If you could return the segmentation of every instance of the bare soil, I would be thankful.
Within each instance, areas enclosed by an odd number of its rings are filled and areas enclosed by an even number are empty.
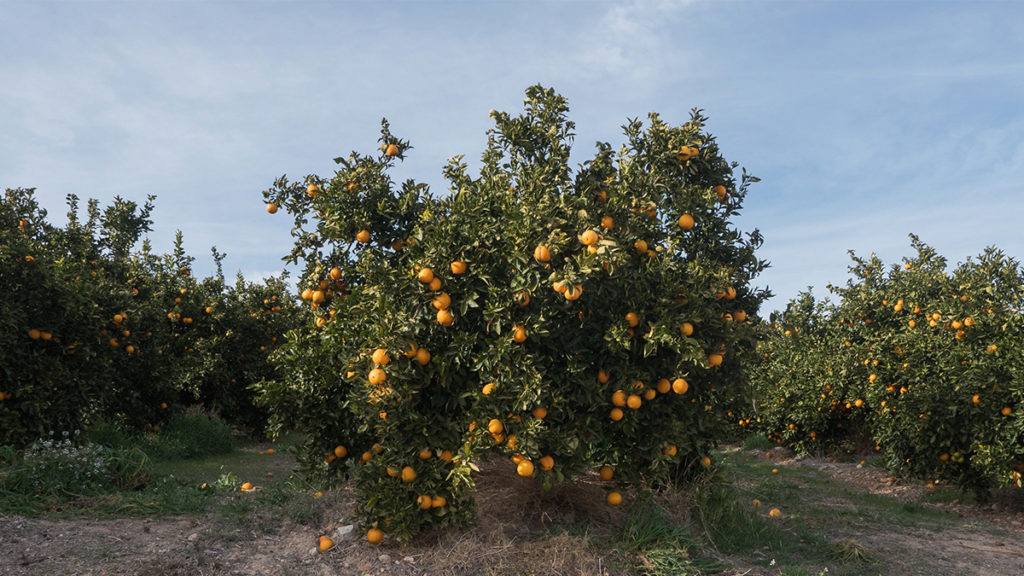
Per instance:
[[[348,525],[352,504],[344,497],[336,498],[324,518],[331,519],[318,526],[295,525],[284,519],[267,518],[276,526],[272,533],[247,532],[208,517],[126,518],[103,520],[0,517],[0,574],[7,576],[65,575],[181,575],[396,575],[559,574],[602,575],[631,574],[643,559],[627,557],[606,545],[612,533],[625,524],[629,501],[617,509],[594,503],[603,501],[604,490],[594,479],[544,492],[500,467],[483,470],[478,480],[478,525],[470,529],[437,531],[421,535],[409,546],[387,543],[378,547],[367,544]],[[871,556],[886,558],[887,574],[926,575],[1024,575],[1024,512],[1018,499],[1000,496],[985,506],[961,503],[925,504],[954,514],[940,525],[894,527],[882,521],[877,528],[837,526],[835,534]],[[835,487],[919,504],[929,489],[922,483],[891,483],[883,470],[817,459],[794,459],[784,454],[775,456],[779,467],[813,467],[828,473]],[[720,559],[728,568],[721,574],[786,574],[782,566],[753,565],[750,557]],[[851,503],[819,487],[808,496],[838,510]],[[661,501],[676,521],[685,521],[688,503],[678,494],[675,501]],[[332,535],[338,544],[324,554],[315,548],[320,534]]]

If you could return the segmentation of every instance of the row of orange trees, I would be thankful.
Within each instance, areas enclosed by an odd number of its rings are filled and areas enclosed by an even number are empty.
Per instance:
[[[0,200],[0,367],[0,444],[22,445],[51,433],[69,432],[99,418],[119,422],[133,429],[153,429],[182,404],[201,402],[237,424],[261,428],[266,415],[254,405],[247,385],[273,375],[265,356],[298,318],[284,282],[276,278],[255,285],[240,278],[232,286],[219,273],[222,256],[213,251],[219,274],[200,280],[191,275],[193,258],[184,253],[179,233],[173,253],[156,256],[145,241],[138,246],[151,225],[152,197],[142,206],[118,198],[106,208],[91,200],[81,216],[77,198],[69,196],[68,222],[63,228],[50,222],[30,189],[8,189]]]
[[[294,217],[296,242],[288,260],[305,265],[299,289],[314,318],[273,354],[286,377],[261,384],[262,401],[272,408],[277,429],[300,428],[308,438],[301,458],[311,468],[336,477],[355,476],[364,528],[372,542],[385,532],[404,539],[423,526],[467,522],[473,513],[469,489],[477,462],[489,455],[506,461],[508,474],[534,478],[544,486],[597,469],[608,482],[608,504],[621,503],[616,482],[656,483],[710,466],[710,450],[740,408],[746,372],[755,358],[754,317],[765,295],[749,284],[766,264],[755,257],[761,235],[740,233],[731,223],[754,180],[723,159],[698,110],[682,127],[669,126],[653,113],[648,122],[632,121],[625,126],[626,143],[618,150],[599,142],[595,156],[574,170],[568,163],[574,128],[564,98],[537,85],[528,90],[523,114],[495,113],[478,175],[472,176],[461,156],[451,158],[444,171],[450,190],[437,196],[415,181],[393,182],[388,171],[413,150],[383,123],[379,151],[336,159],[338,170],[329,178],[311,176],[297,183],[283,178],[264,194],[270,213],[283,209]]]
[[[892,471],[911,474],[973,490],[983,497],[993,487],[1020,486],[1024,464],[1024,272],[1019,263],[993,247],[947,271],[947,260],[912,236],[916,256],[887,267],[877,257],[852,259],[851,280],[844,286],[831,288],[839,302],[816,301],[808,293],[791,302],[784,312],[774,315],[758,348],[763,362],[754,379],[758,399],[757,412],[741,421],[804,453],[856,446],[878,449]]]

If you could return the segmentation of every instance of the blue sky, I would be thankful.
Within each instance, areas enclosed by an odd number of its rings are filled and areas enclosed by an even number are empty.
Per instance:
[[[621,124],[655,110],[674,125],[684,122],[693,106],[704,109],[725,156],[758,177],[738,224],[744,231],[759,227],[766,239],[761,255],[773,264],[758,280],[777,294],[766,309],[778,308],[809,285],[821,296],[827,283],[845,282],[850,249],[892,262],[911,253],[907,233],[916,233],[954,263],[996,244],[1015,258],[1024,255],[1024,96],[1024,2],[635,1],[631,2],[300,2],[27,2],[0,0],[0,187],[33,187],[56,221],[61,221],[66,193],[108,201],[117,196],[142,202],[147,194],[156,194],[154,249],[170,251],[175,230],[181,229],[199,275],[212,273],[211,244],[228,255],[224,268],[255,278],[278,272],[291,244],[288,217],[266,215],[260,194],[279,175],[332,174],[334,157],[374,150],[382,116],[416,148],[394,177],[417,179],[442,192],[441,166],[455,153],[475,161],[483,150],[490,108],[518,112],[525,87],[539,82],[567,96],[577,129],[574,162],[590,157],[595,140],[621,144]]]

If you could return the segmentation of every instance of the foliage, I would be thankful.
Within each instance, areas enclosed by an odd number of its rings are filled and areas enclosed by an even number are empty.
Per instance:
[[[889,469],[956,485],[982,494],[997,486],[1020,486],[1024,460],[1024,296],[1024,272],[1018,262],[993,247],[946,272],[946,260],[912,235],[916,256],[886,268],[878,258],[853,258],[852,279],[843,287],[832,287],[840,302],[817,302],[807,293],[790,303],[785,312],[775,315],[761,348],[763,363],[754,381],[758,390],[760,429],[775,440],[805,452],[866,445],[883,452]]]
[[[647,125],[637,119],[624,126],[627,142],[618,152],[599,142],[596,155],[573,172],[568,163],[574,127],[564,98],[536,85],[528,89],[525,110],[519,117],[496,111],[479,175],[473,178],[461,156],[451,158],[444,171],[451,193],[436,197],[414,180],[395,185],[387,172],[412,149],[383,122],[379,154],[336,158],[339,168],[330,180],[311,175],[300,183],[281,178],[264,195],[272,213],[280,206],[295,216],[295,244],[287,262],[306,264],[299,284],[315,318],[272,355],[284,377],[258,385],[278,430],[299,427],[309,438],[300,459],[321,474],[355,474],[365,528],[378,527],[403,539],[423,525],[467,522],[473,512],[468,493],[475,461],[489,452],[512,458],[520,475],[536,477],[545,487],[605,464],[614,467],[616,481],[649,484],[694,473],[742,402],[747,361],[754,349],[753,317],[766,294],[748,284],[767,265],[754,256],[761,234],[742,234],[731,226],[753,179],[723,159],[698,110],[683,127],[670,127],[653,113]]]

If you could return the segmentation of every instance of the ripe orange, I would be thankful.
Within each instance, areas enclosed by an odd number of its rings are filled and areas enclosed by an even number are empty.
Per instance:
[[[642,400],[640,396],[632,394],[627,397],[626,401],[626,405],[631,409],[638,409],[642,404]]]
[[[320,186],[316,184],[311,184],[307,186],[307,194],[310,196],[315,198],[320,190]]]
[[[325,552],[330,549],[335,545],[334,541],[326,535],[319,536],[318,547],[321,552]]]
[[[333,454],[337,458],[343,458],[347,456],[347,448],[343,445],[339,445],[334,448]],[[267,451],[272,454],[272,449]]]
[[[430,268],[425,267],[418,272],[417,277],[420,282],[424,284],[430,284],[435,278],[434,274]]]
[[[633,312],[630,312],[625,315],[625,319],[629,327],[633,328],[639,325],[639,319],[637,314]]]
[[[663,448],[663,454],[670,456],[675,456],[677,453],[677,446],[671,444]]]
[[[594,230],[588,229],[583,232],[580,236],[580,241],[586,246],[590,246],[596,243],[599,239],[598,235]]]
[[[437,312],[436,316],[437,322],[443,326],[452,326],[454,319],[452,315],[448,309],[442,309]]]
[[[1009,416],[1012,412],[1012,409],[1008,406],[1002,408],[1001,413],[1001,414],[1005,416]]]
[[[782,514],[780,510],[776,508],[774,508],[770,510],[769,515],[772,519],[773,518],[777,519],[782,517]]]
[[[530,302],[530,293],[524,289],[517,292],[514,297],[515,302],[521,306],[527,306]]]
[[[717,185],[713,187],[713,191],[719,199],[723,199],[727,197],[728,193],[727,188],[723,185]]]
[[[525,341],[527,336],[525,328],[521,325],[516,325],[513,330],[513,340],[518,343],[521,343]]]
[[[614,226],[614,219],[610,216],[603,216],[600,224],[601,228],[607,230],[611,230]]]
[[[685,394],[688,390],[688,382],[682,378],[678,378],[673,381],[672,385],[672,389],[675,393],[680,395]]]
[[[606,500],[607,504],[614,506],[617,506],[621,504],[623,499],[622,495],[618,492],[611,492],[607,495]]]
[[[378,544],[383,541],[384,536],[384,532],[377,528],[372,528],[368,530],[366,538],[370,543],[374,544]]]
[[[503,425],[501,421],[497,419],[491,419],[488,424],[488,431],[493,435],[497,435],[503,433],[504,429]]]
[[[610,411],[610,418],[614,421],[619,421],[624,417],[624,413],[621,409],[616,407]]]
[[[401,478],[403,482],[410,483],[414,481],[418,476],[415,470],[410,466],[404,466],[401,471]]]
[[[425,366],[430,362],[431,358],[431,353],[424,348],[418,348],[415,355],[416,360],[420,365]]]
[[[40,330],[34,328],[29,330],[28,334],[31,340],[38,340],[40,339],[42,334]]]
[[[438,508],[446,506],[447,502],[446,498],[443,496],[434,496],[432,499],[432,508]]]
[[[664,394],[668,393],[671,389],[671,384],[667,378],[662,378],[657,381],[656,386],[657,393]]]
[[[692,324],[688,322],[684,322],[680,328],[681,333],[686,336],[690,336],[694,333],[694,328]]]
[[[266,212],[270,214],[274,214],[278,211],[278,207],[276,204],[272,203],[268,203],[266,206]]]
[[[539,463],[542,471],[548,471],[552,469],[554,465],[554,461],[553,457],[547,455],[540,458]]]
[[[421,510],[425,510],[430,509],[433,504],[433,500],[431,496],[427,495],[420,495],[417,500],[417,504]]]
[[[679,227],[685,231],[691,230],[695,226],[695,221],[692,215],[688,214],[682,214],[679,218],[677,222]]]
[[[610,378],[609,374],[603,369],[599,369],[597,378],[600,383],[607,383]]]
[[[418,458],[421,460],[428,460],[434,455],[430,449],[422,449],[418,454]]]
[[[370,240],[370,232],[366,229],[361,229],[356,236],[356,240],[361,243],[368,243]]]
[[[614,406],[620,407],[626,405],[627,398],[625,392],[622,390],[618,390],[613,393],[611,400]]]
[[[368,377],[370,384],[375,385],[380,385],[384,383],[387,379],[387,375],[382,369],[378,368],[374,368],[369,372]]]
[[[546,418],[547,414],[547,409],[543,407],[536,407],[532,412],[532,416],[537,419],[542,419]]]
[[[525,459],[517,464],[517,474],[524,477],[530,477],[534,475],[534,467],[533,463]]]
[[[722,365],[724,359],[722,354],[717,353],[713,353],[708,355],[708,361],[709,365],[713,367]]]
[[[385,150],[385,154],[390,157],[393,157],[399,154],[399,147],[394,144],[388,144]]]
[[[489,395],[494,391],[496,387],[495,383],[491,382],[484,385],[482,389],[482,393],[485,395]]]
[[[552,286],[553,290],[558,293],[563,294],[568,290],[568,284],[563,280],[553,281]]]
[[[582,294],[582,284],[574,284],[573,286],[569,286],[564,293],[565,300],[573,301],[577,300]]]
[[[435,276],[428,285],[429,290],[434,291],[438,291],[441,287],[442,283],[441,279]]]
[[[648,246],[645,240],[639,239],[634,242],[634,248],[638,253],[643,254],[647,252]]]
[[[378,348],[373,352],[371,357],[373,362],[377,365],[381,366],[385,366],[390,363],[391,358],[389,354],[386,350],[382,348]]]
[[[702,458],[701,462],[704,467],[709,468],[711,465],[711,461],[710,457],[706,456]]]
[[[254,484],[248,483],[250,482],[246,482],[241,485],[240,489],[242,492],[246,492],[251,491],[255,489],[253,485]]]
[[[609,466],[605,465],[600,468],[599,473],[600,478],[605,481],[609,481],[613,478],[614,472],[613,468]]]
[[[544,245],[538,245],[534,251],[534,258],[540,262],[549,262],[551,258],[550,252],[548,248]]]
[[[733,313],[733,317],[736,322],[743,322],[746,320],[747,316],[746,312],[743,310],[738,310]]]
[[[458,275],[464,274],[467,271],[468,267],[464,261],[457,260],[450,263],[450,268],[452,273]]]
[[[446,310],[450,307],[451,303],[451,297],[446,293],[442,292],[435,297],[432,302],[433,307],[438,310]]]

